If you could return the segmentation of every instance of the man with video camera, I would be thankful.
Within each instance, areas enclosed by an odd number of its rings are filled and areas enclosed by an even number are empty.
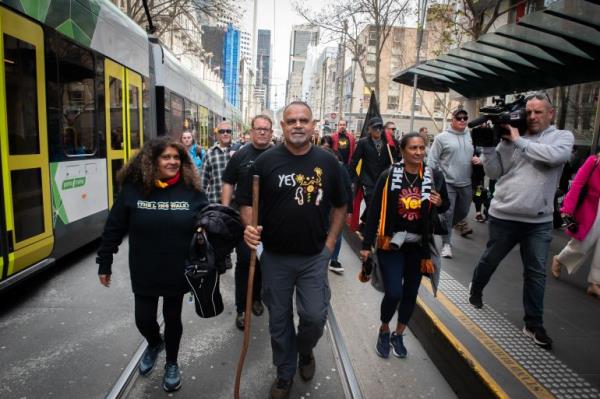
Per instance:
[[[550,349],[553,341],[547,334],[543,326],[543,307],[546,272],[546,261],[552,236],[554,195],[564,164],[569,160],[575,137],[570,131],[557,129],[552,123],[555,115],[555,110],[546,94],[536,94],[527,98],[525,110],[527,128],[522,136],[518,129],[508,124],[502,125],[504,131],[501,142],[495,147],[483,147],[483,162],[485,173],[491,179],[497,179],[494,197],[489,210],[489,239],[486,249],[474,271],[470,286],[469,303],[476,308],[483,308],[482,292],[499,264],[510,251],[519,243],[524,270],[523,301],[525,313],[523,333],[532,339],[538,346]]]

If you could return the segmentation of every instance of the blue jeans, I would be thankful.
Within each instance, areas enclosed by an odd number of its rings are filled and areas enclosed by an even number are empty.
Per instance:
[[[333,261],[337,261],[338,259],[341,248],[342,238],[342,234],[340,234],[337,239],[334,249],[332,253],[331,260]]]
[[[388,251],[378,250],[377,253],[379,265],[382,273],[385,293],[381,304],[380,317],[381,323],[388,324],[397,310],[398,312],[398,323],[407,324],[413,312],[416,303],[416,299],[422,276],[420,268],[420,263],[422,256],[420,246],[412,244],[409,248],[407,244],[397,251]]]
[[[450,184],[446,184],[448,196],[450,201],[450,207],[444,215],[447,226],[448,234],[442,236],[442,240],[443,244],[451,244],[451,240],[453,227],[467,217],[472,199],[472,186],[457,187]]]
[[[527,327],[536,327],[543,326],[543,308],[546,273],[545,267],[552,235],[552,222],[538,223],[528,223],[498,219],[490,216],[489,221],[489,240],[486,248],[473,274],[471,292],[476,293],[481,293],[499,264],[504,258],[516,245],[520,243],[520,252],[524,270],[523,302],[525,313],[524,320]]]

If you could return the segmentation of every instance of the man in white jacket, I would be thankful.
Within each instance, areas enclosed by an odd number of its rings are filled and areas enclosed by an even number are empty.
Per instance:
[[[510,130],[496,147],[483,147],[483,163],[486,175],[497,180],[494,196],[489,211],[489,239],[486,249],[474,271],[470,289],[469,303],[476,308],[483,307],[482,292],[499,264],[508,253],[518,244],[524,269],[523,300],[525,313],[523,333],[532,339],[539,346],[550,349],[553,341],[547,334],[543,325],[543,307],[546,272],[546,261],[552,236],[554,196],[564,164],[570,159],[575,136],[569,131],[556,129],[551,123],[554,119],[555,111],[546,94],[537,94],[528,98],[526,106],[527,120],[527,130],[522,137],[517,128],[505,125]]]
[[[456,225],[463,237],[472,234],[472,230],[464,220],[468,214],[472,198],[472,189],[471,182],[472,164],[481,164],[480,158],[473,156],[474,149],[470,133],[466,128],[468,117],[467,110],[460,108],[453,111],[451,125],[448,129],[437,135],[428,156],[428,164],[431,168],[440,170],[444,175],[446,182],[449,199],[451,204],[444,216],[447,224],[448,234],[442,237],[443,246],[441,256],[447,258],[452,258],[451,242],[452,230]]]

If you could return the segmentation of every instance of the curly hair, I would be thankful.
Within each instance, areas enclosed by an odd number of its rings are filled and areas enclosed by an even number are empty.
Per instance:
[[[129,183],[138,186],[147,196],[155,187],[155,181],[159,179],[158,168],[158,159],[168,146],[177,150],[181,161],[180,172],[181,179],[187,187],[195,190],[200,191],[200,182],[199,175],[187,151],[181,143],[169,137],[162,137],[146,141],[141,150],[118,172],[117,179],[119,184]]]

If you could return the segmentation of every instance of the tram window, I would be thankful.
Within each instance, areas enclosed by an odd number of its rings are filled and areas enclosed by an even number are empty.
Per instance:
[[[109,80],[110,121],[111,141],[111,148],[114,150],[118,150],[123,149],[123,107],[122,109],[123,99],[122,81],[111,76]]]
[[[141,145],[140,134],[140,126],[139,119],[140,115],[139,98],[139,88],[130,84],[129,89],[129,97],[130,139],[132,149],[139,149]]]
[[[172,138],[178,139],[181,135],[183,131],[184,121],[184,115],[183,113],[184,109],[184,105],[183,98],[171,93],[171,111],[170,126],[169,133]]]
[[[61,159],[68,157],[87,155],[93,155],[97,149],[96,118],[95,67],[92,53],[78,46],[55,35],[50,34],[46,40],[47,52],[46,58],[48,97],[47,95],[48,109],[52,111],[49,116],[50,136],[60,136],[59,143],[59,148],[52,148],[51,152]]]
[[[164,130],[162,134],[166,135],[170,134],[171,118],[170,94],[170,92],[165,87],[164,92]]]
[[[113,202],[116,201],[120,188],[117,177],[118,173],[121,169],[123,167],[124,163],[123,159],[113,159],[111,162],[112,175],[113,189]]]
[[[208,109],[202,106],[199,106],[199,126],[200,142],[203,147],[207,147],[209,144],[208,121]]]
[[[199,142],[198,123],[198,109],[197,105],[190,101],[185,100],[185,110],[184,129],[192,132],[195,139]]]
[[[19,242],[36,235],[41,234],[44,230],[43,199],[42,194],[41,169],[35,168],[36,169],[15,170],[11,172],[12,199],[14,210],[15,241]]]
[[[36,63],[35,46],[5,34],[4,39],[4,59],[6,90],[6,100],[9,143],[9,150],[11,155],[38,154],[40,150],[38,125]]]
[[[151,121],[150,114],[150,108],[151,100],[150,96],[149,83],[147,78],[142,77],[142,95],[143,115],[142,113],[143,121],[143,136],[144,141],[150,140],[151,134],[151,129],[150,125]]]

